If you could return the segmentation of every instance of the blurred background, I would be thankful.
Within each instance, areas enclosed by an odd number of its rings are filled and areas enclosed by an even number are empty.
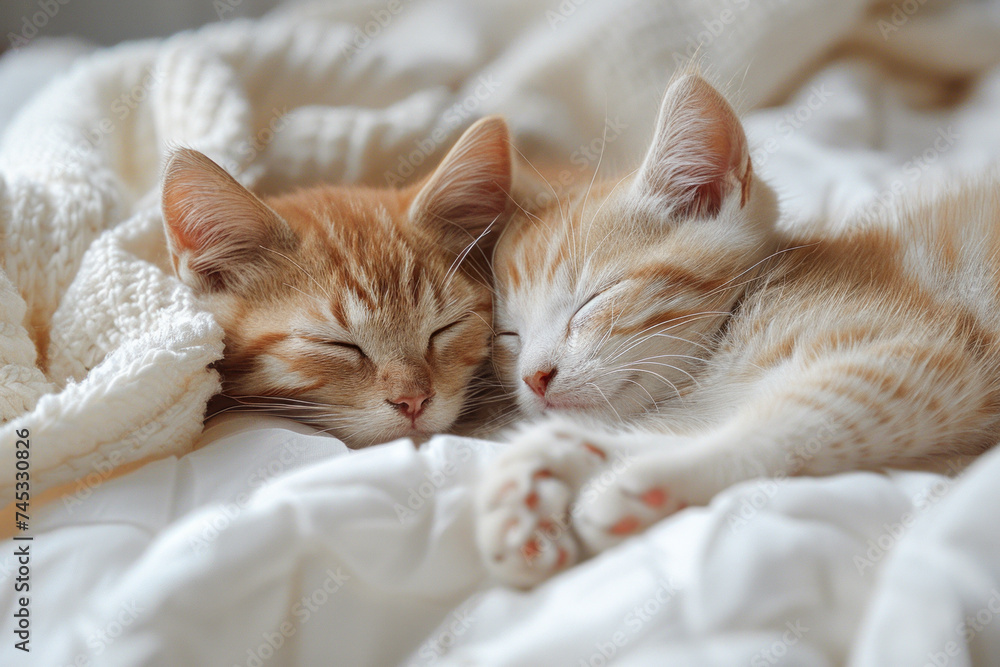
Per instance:
[[[76,58],[102,46],[110,46],[123,41],[166,36],[215,21],[258,17],[279,5],[292,3],[296,0],[176,0],[161,2],[157,0],[137,0],[126,2],[119,0],[4,0],[0,5],[0,27],[3,37],[0,43],[0,90],[18,92],[0,96],[0,129],[4,126],[28,97],[46,84],[55,74],[68,68]]]
[[[3,29],[5,49],[11,47],[10,33],[19,34],[27,21],[37,29],[40,37],[73,37],[99,45],[111,45],[124,40],[166,36],[178,31],[196,27],[221,18],[256,17],[281,4],[282,0],[174,0],[167,2],[152,0],[137,0],[126,2],[118,0],[6,0],[0,4],[0,23]],[[36,17],[41,11],[46,18]]]

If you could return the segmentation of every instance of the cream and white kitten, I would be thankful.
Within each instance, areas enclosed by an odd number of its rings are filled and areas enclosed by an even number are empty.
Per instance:
[[[723,96],[696,74],[687,73],[674,80],[663,101],[652,146],[636,174],[565,193],[555,204],[520,216],[507,229],[496,250],[495,366],[524,411],[542,418],[520,433],[485,475],[477,501],[477,539],[487,565],[502,580],[519,585],[533,585],[586,555],[601,551],[690,504],[704,504],[729,485],[760,476],[821,475],[857,469],[932,467],[981,453],[995,443],[1000,433],[1000,190],[996,179],[967,184],[923,205],[908,204],[842,233],[806,238],[778,233],[776,196],[753,172],[744,129]],[[609,428],[592,428],[595,417]]]

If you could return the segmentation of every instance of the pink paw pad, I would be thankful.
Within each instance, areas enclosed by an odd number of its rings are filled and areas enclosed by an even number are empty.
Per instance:
[[[640,494],[639,499],[646,505],[653,508],[659,508],[664,506],[668,502],[669,495],[664,489],[654,488]]]
[[[536,539],[532,539],[524,543],[521,551],[524,558],[527,562],[534,560],[541,552],[541,548]]]
[[[626,516],[613,525],[608,530],[608,532],[614,535],[627,535],[637,532],[641,527],[641,522],[635,516]]]

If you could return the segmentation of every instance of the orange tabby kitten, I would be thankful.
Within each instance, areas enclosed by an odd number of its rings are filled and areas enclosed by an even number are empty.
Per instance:
[[[163,209],[169,248],[177,276],[202,297],[225,331],[225,355],[218,365],[225,394],[247,404],[265,407],[324,428],[352,446],[364,446],[404,436],[423,436],[448,429],[462,413],[473,377],[488,358],[490,346],[491,291],[479,278],[482,268],[473,261],[472,244],[503,224],[511,178],[508,133],[503,120],[489,117],[470,127],[432,175],[406,190],[319,186],[261,200],[201,153],[183,148],[173,154],[166,168],[163,186]]]
[[[1000,185],[995,178],[967,184],[923,205],[907,205],[846,231],[807,238],[778,233],[776,197],[754,174],[743,129],[726,100],[698,75],[684,74],[666,92],[651,148],[636,174],[569,193],[559,202],[511,222],[494,257],[497,293],[495,362],[504,381],[526,413],[546,415],[536,426],[522,432],[487,473],[478,498],[478,540],[487,564],[503,581],[530,586],[573,562],[581,552],[599,552],[689,504],[704,504],[726,486],[759,476],[813,475],[888,467],[930,467],[984,452],[1000,437]],[[587,416],[618,426],[617,433],[587,427]]]

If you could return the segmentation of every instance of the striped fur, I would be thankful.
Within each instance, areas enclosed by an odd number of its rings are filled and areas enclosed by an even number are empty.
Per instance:
[[[730,484],[761,476],[814,475],[886,467],[955,469],[997,442],[1000,424],[1000,177],[962,183],[920,204],[908,202],[859,222],[844,232],[799,236],[776,232],[777,210],[771,190],[752,174],[741,124],[722,99],[702,78],[687,73],[668,90],[653,146],[640,171],[621,180],[582,186],[550,207],[524,213],[512,223],[497,249],[496,361],[504,382],[527,413],[546,417],[520,435],[485,480],[479,502],[479,541],[490,568],[510,582],[528,585],[573,562],[579,553],[599,551],[688,504],[702,504]],[[586,499],[574,497],[625,453],[633,462],[602,492]],[[567,518],[571,501],[577,503],[570,530],[543,530]],[[528,380],[546,372],[544,396]]]
[[[219,365],[225,394],[243,408],[258,408],[303,420],[328,430],[351,446],[364,446],[405,436],[419,437],[448,430],[462,413],[472,381],[490,354],[492,296],[481,255],[473,244],[492,225],[503,225],[511,176],[506,125],[492,117],[471,127],[437,170],[422,182],[403,190],[321,186],[260,200],[203,155],[185,149],[175,154],[166,170],[163,201],[167,235],[178,276],[200,294],[225,330],[226,355]]]

